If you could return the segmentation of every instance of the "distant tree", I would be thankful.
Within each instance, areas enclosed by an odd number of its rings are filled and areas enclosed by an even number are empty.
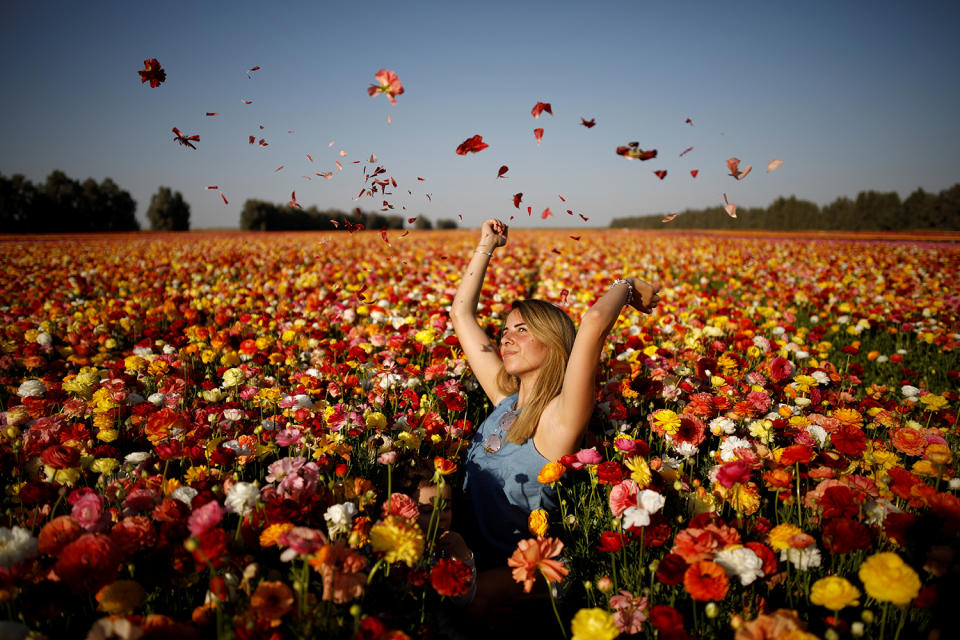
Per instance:
[[[441,219],[443,220],[438,220],[436,225],[437,229],[457,229],[458,227],[457,222],[451,219]]]
[[[152,196],[147,216],[151,229],[157,231],[185,231],[190,229],[190,206],[184,201],[180,191],[172,192],[168,187],[161,186],[156,194]]]
[[[44,225],[46,231],[54,232],[87,230],[85,223],[84,209],[81,205],[82,199],[82,190],[78,182],[70,178],[61,170],[54,170],[47,178],[42,191],[44,197],[37,202],[39,210],[35,212],[36,219]]]
[[[905,223],[903,216],[903,209],[899,196],[896,192],[882,193],[871,190],[864,192],[860,192],[854,202],[855,216],[865,224],[861,228],[873,230],[893,230],[909,227]]]
[[[240,229],[247,230],[264,231],[269,229],[269,223],[271,216],[275,210],[275,205],[264,201],[252,199],[248,199],[244,204],[241,212],[240,225]]]
[[[416,219],[414,225],[414,229],[425,230],[430,230],[434,228],[429,218],[423,215],[419,215]]]
[[[30,218],[39,195],[35,186],[20,173],[8,178],[0,174],[0,229],[7,233],[23,233],[32,231]]]
[[[136,216],[136,202],[128,192],[121,189],[111,178],[107,177],[99,184],[99,199],[101,224],[99,230],[108,231],[137,231],[141,228]]]
[[[937,226],[950,229],[960,229],[960,182],[951,187],[940,192],[937,197],[937,218],[939,222]]]

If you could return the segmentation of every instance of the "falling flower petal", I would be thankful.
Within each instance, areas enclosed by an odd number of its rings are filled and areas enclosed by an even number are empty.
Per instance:
[[[217,112],[205,112],[205,116],[210,117],[217,116],[220,114]]]
[[[676,218],[679,214],[680,213],[670,213],[672,214],[667,214],[662,220],[663,223],[667,223],[670,222]]]
[[[396,96],[404,93],[404,88],[396,73],[385,69],[381,69],[375,74],[376,84],[371,84],[368,90],[369,96],[374,97],[379,94],[385,94],[392,104],[396,105]]]
[[[519,208],[520,203],[521,203],[523,195],[521,191],[520,193],[516,193],[513,197],[513,201],[515,208]]]
[[[696,178],[699,172],[699,170],[695,169],[694,170],[690,170],[690,173],[693,178]]]
[[[545,111],[553,116],[550,103],[544,103],[538,101],[534,106],[531,111],[531,113],[535,119],[539,119],[541,113]]]
[[[694,149],[694,147],[692,146],[685,149],[680,153],[680,157],[682,157],[686,154]]]
[[[540,144],[543,136],[544,130],[543,128],[535,128],[534,131],[533,130],[538,145]]]
[[[292,207],[301,208],[302,210],[302,206],[297,202],[295,194],[295,190],[291,195],[291,200],[288,204],[288,206]]]
[[[497,178],[503,178],[508,171],[509,169],[507,165],[502,165],[499,169],[497,174]]]
[[[639,148],[639,143],[634,141],[627,144],[628,145],[616,147],[616,153],[629,159],[638,159],[642,161],[648,160],[657,157],[657,149],[643,151],[645,150]]]
[[[566,202],[565,198],[561,195],[558,194],[558,197],[561,201]]]
[[[345,157],[348,155],[346,151],[340,150],[337,154],[341,157]]]
[[[570,235],[569,237],[574,240],[579,242],[582,236],[578,236]]]
[[[312,155],[308,154],[306,154],[307,159],[312,163],[314,161]]]
[[[547,219],[554,216],[554,215],[550,209],[551,208],[545,208],[541,215],[541,219]]]
[[[259,70],[261,67],[257,65],[247,70],[247,72],[248,78],[252,78],[252,72]]]
[[[252,104],[252,102],[251,100],[241,99],[241,102],[246,105]]]
[[[219,192],[219,194],[223,201],[225,205],[229,204],[229,203],[225,195],[221,192]]]
[[[483,142],[482,136],[478,135],[474,135],[463,142],[457,147],[456,152],[459,155],[465,155],[469,152],[475,153],[480,151],[489,147],[489,145]]]
[[[661,180],[665,178],[667,174],[667,170],[655,170],[654,172],[657,177]]]
[[[728,201],[726,194],[724,192],[723,196],[725,204],[725,210],[729,216],[733,218],[737,218],[736,211],[737,208],[735,204]]]
[[[741,171],[739,167],[740,160],[736,157],[732,157],[727,160],[727,165],[730,170],[730,175],[739,181],[746,177],[752,169],[752,165],[748,165]]]
[[[192,149],[196,150],[196,148],[191,142],[198,142],[200,139],[199,135],[186,136],[180,132],[178,128],[174,127],[173,126],[172,131],[175,135],[174,141],[183,146],[186,146]]]
[[[144,60],[144,69],[137,71],[141,77],[141,84],[149,81],[151,89],[157,87],[166,80],[166,74],[157,59],[153,58]]]
[[[278,172],[283,169],[285,165],[282,165],[278,167],[274,170],[274,172]]]
[[[771,172],[783,165],[783,161],[779,159],[773,159],[768,163],[767,172]]]
[[[595,118],[588,120],[581,116],[581,125],[587,128],[591,128],[596,125],[595,121]]]
[[[584,220],[585,221],[589,221],[589,217],[587,217],[582,214],[578,214],[580,218]]]
[[[685,123],[689,124],[690,126],[694,126],[694,124],[691,118],[686,118]]]

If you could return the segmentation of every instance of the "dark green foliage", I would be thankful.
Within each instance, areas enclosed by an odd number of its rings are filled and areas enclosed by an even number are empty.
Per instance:
[[[43,185],[35,186],[21,174],[8,177],[0,175],[0,231],[7,233],[51,233],[74,232],[139,231],[139,224],[135,217],[136,203],[127,191],[122,190],[111,178],[106,178],[99,184],[90,177],[81,184],[67,176],[63,171],[54,170]]]
[[[919,189],[902,202],[896,192],[883,193],[874,191],[860,192],[854,200],[841,196],[821,209],[815,203],[792,196],[788,198],[780,197],[766,208],[737,209],[737,219],[729,218],[721,206],[686,211],[668,224],[661,223],[664,214],[613,219],[611,224],[614,228],[767,230],[778,231],[830,230],[862,231],[939,230],[960,230],[960,183],[935,195]]]
[[[265,201],[249,199],[245,202],[240,217],[240,229],[245,230],[270,231],[296,231],[319,230],[324,231],[357,229],[357,224],[368,230],[377,230],[381,229],[398,230],[403,228],[404,219],[397,215],[385,215],[373,212],[366,212],[356,209],[349,214],[336,209],[319,210],[314,206],[304,209],[270,203]]]
[[[187,231],[190,227],[190,207],[184,200],[180,191],[172,192],[168,187],[161,186],[156,194],[152,195],[147,217],[151,229],[157,231]]]

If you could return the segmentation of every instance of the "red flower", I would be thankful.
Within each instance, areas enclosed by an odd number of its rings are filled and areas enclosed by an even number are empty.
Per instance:
[[[917,522],[917,518],[914,514],[893,512],[888,514],[884,520],[883,526],[886,536],[900,544],[902,546],[906,547],[913,536],[911,534],[917,533],[912,529]]]
[[[678,443],[686,442],[691,444],[696,447],[703,443],[705,439],[706,428],[702,420],[694,415],[685,413],[680,415],[680,427],[673,437],[674,441]]]
[[[55,518],[43,526],[38,536],[38,552],[43,555],[57,556],[62,548],[79,537],[85,531],[77,521],[69,515],[63,515]]]
[[[600,463],[597,467],[598,482],[601,484],[618,484],[623,478],[623,469],[619,463],[615,461],[607,461]]]
[[[828,521],[823,525],[822,538],[825,548],[833,554],[843,554],[862,549],[870,549],[872,545],[870,529],[861,522],[845,517],[839,517]]]
[[[206,531],[196,538],[197,543],[197,547],[193,552],[194,559],[197,563],[199,568],[206,568],[208,562],[215,568],[222,566],[227,560],[227,544],[229,537],[227,533],[222,529],[218,528],[213,528]]]
[[[42,459],[44,464],[56,469],[66,469],[78,467],[80,463],[80,451],[74,447],[59,444],[48,447],[42,452]]]
[[[734,461],[726,463],[720,467],[717,473],[717,481],[726,488],[730,488],[739,483],[744,484],[749,481],[751,474],[750,466],[744,460],[734,460]]]
[[[675,634],[683,630],[683,620],[682,616],[677,610],[670,606],[666,605],[656,605],[650,610],[649,619],[650,623],[662,634]]]
[[[144,60],[144,69],[137,71],[141,77],[141,83],[150,82],[150,87],[155,88],[166,80],[166,73],[161,67],[157,59],[153,58]]]
[[[473,571],[463,562],[450,558],[441,558],[433,568],[430,575],[430,583],[439,595],[446,596],[461,596],[466,594],[469,590],[473,575]]]
[[[777,560],[776,556],[770,547],[760,542],[751,541],[746,543],[745,546],[753,551],[762,561],[762,569],[765,575],[774,575],[777,571]]]
[[[157,541],[157,532],[151,520],[145,516],[131,516],[125,518],[115,525],[110,532],[110,537],[119,550],[128,557],[140,551],[153,547]]]
[[[725,597],[729,589],[729,581],[723,568],[712,561],[707,560],[698,562],[690,566],[686,571],[683,578],[684,587],[694,600],[701,601],[721,600]]]
[[[794,371],[794,367],[790,361],[782,357],[778,357],[771,361],[769,366],[770,370],[770,376],[776,383],[792,376]]]
[[[822,512],[821,514],[823,518],[853,517],[857,515],[859,511],[859,506],[855,498],[855,494],[847,486],[832,486],[827,488],[819,502]]]
[[[619,551],[627,544],[628,540],[626,535],[610,531],[604,531],[600,537],[600,544],[595,546],[600,552],[613,553]]]
[[[465,155],[469,152],[473,152],[475,153],[487,148],[489,145],[483,142],[482,136],[478,135],[475,135],[467,139],[457,147],[456,152],[459,155]]]
[[[830,441],[836,450],[844,454],[855,456],[860,456],[866,450],[866,435],[859,428],[849,425],[842,425],[839,429],[830,436]]]
[[[659,581],[665,585],[670,586],[675,586],[682,583],[684,574],[689,566],[682,556],[674,553],[668,553],[660,562],[656,572],[656,576]]]
[[[92,594],[104,586],[113,582],[119,574],[120,555],[109,536],[97,533],[86,533],[67,545],[61,550],[54,569],[58,577],[76,594]]]
[[[810,462],[814,456],[814,451],[809,447],[804,445],[797,444],[786,447],[783,451],[780,458],[780,464],[787,466],[791,466],[796,463],[801,463],[805,464]]]

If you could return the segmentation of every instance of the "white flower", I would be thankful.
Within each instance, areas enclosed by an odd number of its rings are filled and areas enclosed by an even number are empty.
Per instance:
[[[918,396],[921,390],[911,385],[905,385],[901,387],[901,393],[908,398]]]
[[[224,419],[233,422],[241,420],[244,417],[245,413],[242,409],[236,408],[231,408],[224,410],[223,415]]]
[[[253,484],[248,482],[237,482],[231,486],[227,493],[224,503],[228,511],[244,516],[251,511],[256,505],[260,492],[258,488]]]
[[[752,445],[750,441],[734,436],[728,436],[723,442],[720,447],[721,457],[721,461],[728,462],[738,459],[734,451],[741,448],[752,450]]]
[[[351,502],[347,502],[334,505],[328,508],[324,515],[324,519],[327,521],[329,538],[334,538],[340,534],[347,534],[351,531],[352,525],[352,519],[358,512],[357,507]]]
[[[763,563],[761,558],[753,551],[747,547],[730,547],[717,552],[712,560],[723,567],[728,576],[737,576],[740,580],[742,585],[746,586],[764,575],[762,568]]]
[[[901,512],[892,502],[885,499],[880,499],[875,501],[868,501],[864,506],[864,513],[866,516],[866,524],[873,526],[881,526],[890,512]]]
[[[655,513],[661,509],[665,503],[665,498],[661,493],[646,489],[639,492],[638,497],[638,505],[651,514]]]
[[[126,455],[124,459],[125,463],[133,465],[138,465],[148,459],[152,454],[148,452],[141,452],[132,452]]]
[[[38,334],[36,340],[37,343],[43,346],[49,346],[52,342],[52,337],[49,333],[43,332]]]
[[[629,507],[622,513],[622,526],[625,530],[636,526],[643,527],[650,525],[650,513],[644,509],[639,507]]]
[[[770,348],[770,344],[768,339],[762,336],[757,335],[753,339],[753,344],[762,352],[767,352]]]
[[[163,353],[166,355],[171,355],[177,353],[177,349],[171,345],[164,345],[163,349]]]
[[[678,445],[674,443],[674,449],[681,458],[686,459],[691,457],[697,454],[698,447],[689,442],[682,442]]]
[[[162,406],[165,398],[165,394],[157,392],[148,395],[147,401],[156,406]]]
[[[807,425],[806,431],[817,441],[819,447],[823,449],[827,437],[827,433],[825,429],[818,425],[812,425]]]
[[[875,362],[878,363],[884,363],[888,361],[889,360],[888,356],[884,355],[881,355],[876,358]]]
[[[728,435],[733,434],[736,430],[736,424],[729,418],[721,416],[713,419],[709,422],[709,427],[712,434],[719,436],[724,434]]]
[[[133,350],[133,355],[144,357],[153,355],[153,350],[149,347],[135,347]]]
[[[103,617],[96,621],[90,629],[87,636],[87,640],[104,640],[118,638],[122,638],[126,640],[137,640],[142,637],[144,632],[137,626],[130,622],[126,617]]]
[[[818,369],[810,375],[816,380],[818,384],[823,385],[829,384],[830,378],[828,374],[824,371]]]
[[[783,549],[781,552],[781,561],[790,561],[798,570],[806,570],[810,568],[821,566],[821,557],[819,549],[813,544],[802,549],[792,548]]]
[[[237,456],[248,456],[252,453],[249,447],[240,444],[239,440],[234,439],[227,441],[223,442],[221,445],[232,450],[236,453]]]
[[[29,530],[14,525],[12,529],[5,527],[0,527],[0,567],[9,567],[37,556],[37,539],[32,536]]]
[[[18,389],[17,394],[20,398],[43,396],[47,389],[42,381],[36,379],[32,379],[23,382]]]
[[[193,498],[198,494],[197,490],[188,486],[180,486],[173,491],[170,495],[175,499],[180,501],[186,505],[191,506]]]

